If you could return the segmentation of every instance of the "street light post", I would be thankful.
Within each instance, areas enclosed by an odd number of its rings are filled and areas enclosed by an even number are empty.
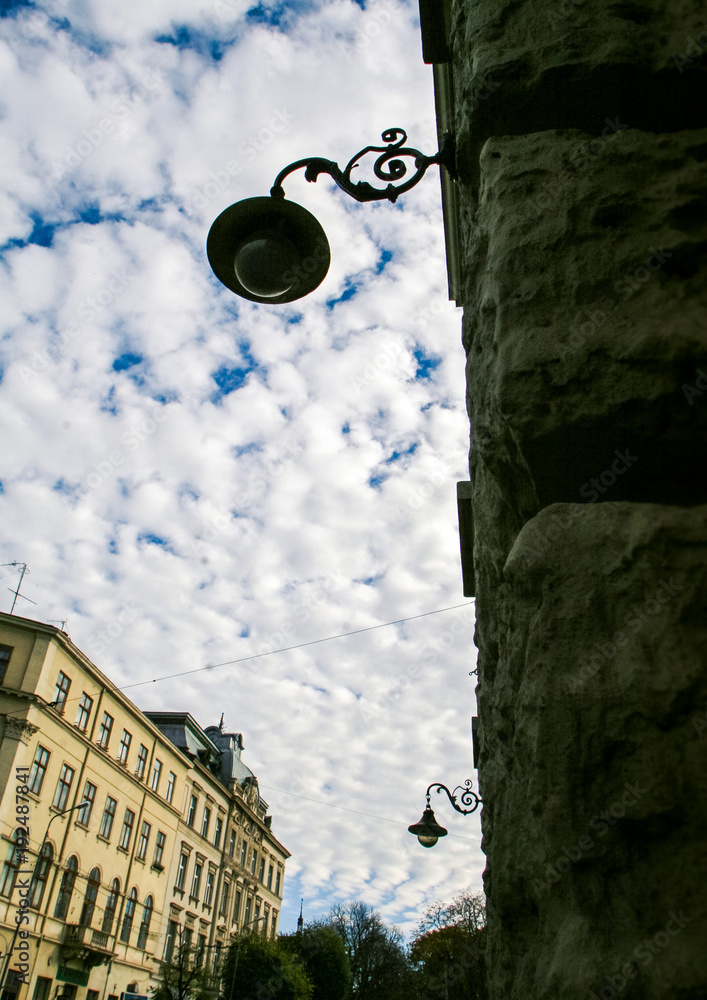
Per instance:
[[[84,801],[65,810],[58,811],[51,817],[47,825],[37,856],[30,880],[29,885],[26,890],[24,907],[20,902],[16,920],[16,925],[10,946],[7,953],[0,978],[0,996],[4,989],[11,959],[13,954],[20,928],[23,922],[20,918],[20,910],[29,909],[31,904],[32,893],[42,859],[52,822],[59,817],[67,815],[73,811],[83,808],[91,803]]]
[[[239,932],[238,947],[237,947],[230,993],[226,1000],[232,1000],[235,984],[242,939],[242,930],[245,928],[257,923],[262,920],[266,920],[269,914],[264,914],[244,924]]]

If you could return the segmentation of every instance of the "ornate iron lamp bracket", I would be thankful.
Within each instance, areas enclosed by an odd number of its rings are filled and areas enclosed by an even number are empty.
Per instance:
[[[343,171],[335,162],[319,157],[311,157],[299,160],[285,167],[278,175],[270,192],[273,198],[285,198],[282,182],[289,174],[301,168],[305,168],[305,179],[309,182],[315,182],[322,173],[329,174],[340,188],[359,202],[365,202],[386,199],[394,203],[400,194],[409,190],[421,180],[430,165],[441,164],[455,177],[455,146],[453,137],[449,132],[445,136],[441,148],[435,156],[429,157],[417,150],[404,145],[407,139],[406,132],[400,128],[389,128],[382,133],[381,137],[386,146],[367,146],[352,158]],[[368,153],[380,153],[373,166],[374,175],[380,180],[389,182],[385,188],[379,189],[364,181],[356,182],[351,179],[351,172],[359,165],[358,161]],[[405,181],[409,166],[401,157],[414,158],[415,173]]]
[[[473,813],[482,804],[482,800],[477,793],[472,790],[472,779],[466,779],[464,783],[465,787],[459,786],[455,788],[453,793],[444,785],[440,783],[434,783],[429,786],[426,793],[427,807],[430,808],[430,794],[432,789],[436,787],[438,795],[443,790],[447,795],[451,804],[456,811],[465,815]],[[457,793],[461,793],[460,798],[464,806],[471,806],[471,808],[461,808],[457,803]]]

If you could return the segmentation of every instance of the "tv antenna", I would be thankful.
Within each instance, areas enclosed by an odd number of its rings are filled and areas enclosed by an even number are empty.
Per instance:
[[[67,636],[68,634],[65,627],[67,623],[68,619],[59,620],[55,619],[49,619],[48,622],[51,623],[56,623],[61,625],[61,631],[66,632]]]
[[[14,596],[12,606],[9,613],[13,614],[18,597],[28,601],[37,607],[37,603],[21,594],[19,592],[25,575],[30,573],[27,564],[23,562],[14,561],[6,564],[0,564],[2,566],[7,566],[22,567],[19,581],[16,589],[13,592],[12,588],[7,588]]]

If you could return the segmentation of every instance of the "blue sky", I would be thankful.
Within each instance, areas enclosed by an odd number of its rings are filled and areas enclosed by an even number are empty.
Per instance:
[[[204,248],[211,221],[233,201],[266,194],[282,167],[304,156],[324,156],[342,165],[392,125],[407,129],[409,143],[430,155],[436,148],[431,70],[422,63],[416,2],[245,3],[223,0],[112,4],[52,0],[0,6],[2,181],[0,188],[0,416],[5,444],[0,462],[0,562],[25,561],[31,569],[21,591],[37,603],[21,609],[44,621],[67,619],[72,640],[121,686],[261,653],[268,656],[130,690],[139,707],[190,710],[205,727],[219,719],[245,735],[245,757],[272,808],[274,832],[290,850],[282,928],[293,929],[302,896],[311,919],[346,899],[362,899],[409,932],[428,903],[480,882],[479,819],[444,815],[451,836],[433,851],[422,850],[405,828],[422,813],[425,787],[434,780],[454,785],[472,775],[468,717],[473,713],[474,605],[462,598],[456,514],[456,481],[467,477],[468,440],[459,311],[447,300],[439,184],[435,169],[394,205],[353,203],[325,176],[309,185],[300,172],[287,178],[286,196],[314,212],[328,234],[333,259],[325,282],[307,299],[277,308],[236,299],[210,272]],[[355,635],[277,653],[280,649],[350,632]],[[364,163],[356,178],[372,180]]]

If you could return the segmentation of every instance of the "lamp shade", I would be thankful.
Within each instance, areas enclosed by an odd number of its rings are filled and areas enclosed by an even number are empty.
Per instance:
[[[429,804],[425,809],[419,822],[408,827],[409,832],[416,836],[421,845],[427,848],[434,846],[439,838],[447,835],[448,831],[436,822],[434,813]]]
[[[207,240],[207,255],[212,269],[221,282],[236,294],[255,302],[277,304],[290,302],[309,294],[322,282],[328,270],[331,258],[329,245],[323,228],[312,214],[296,203],[270,196],[246,199],[232,205],[219,215],[211,227]]]

